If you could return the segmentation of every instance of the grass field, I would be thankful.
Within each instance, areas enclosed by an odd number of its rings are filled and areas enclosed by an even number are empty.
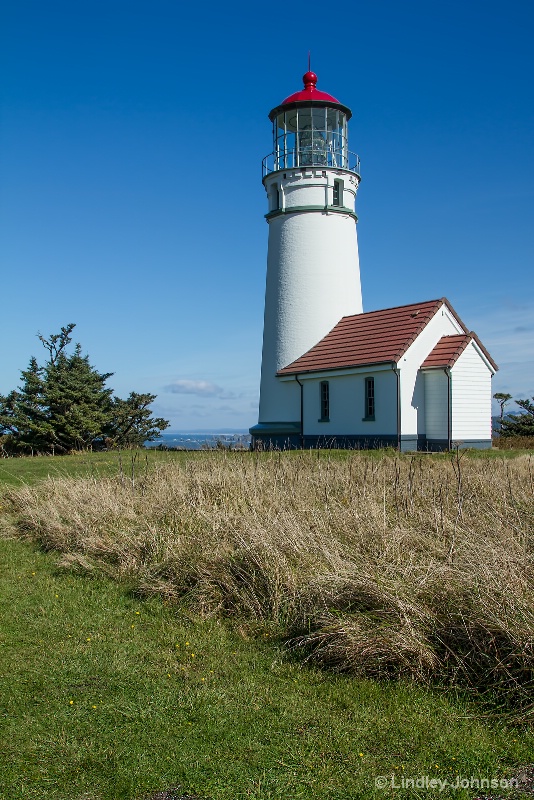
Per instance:
[[[80,477],[91,478],[112,477],[122,473],[131,476],[133,470],[137,474],[151,468],[156,464],[180,460],[188,456],[185,452],[166,452],[152,449],[134,451],[82,452],[64,456],[43,456],[0,459],[0,486],[15,486],[34,483],[45,478]]]
[[[188,459],[193,455],[194,459],[210,458],[210,452],[197,451],[193,454],[185,451],[163,451],[152,448],[142,451],[133,451],[83,452],[65,456],[44,456],[0,459],[0,486],[11,485],[31,484],[48,477],[97,477],[114,476],[122,472],[126,475],[137,474],[158,464],[181,462]],[[513,458],[530,453],[534,456],[534,439],[522,438],[522,449],[513,448],[513,439],[498,440],[502,449],[494,448],[490,450],[472,450],[465,452],[468,459],[494,459]],[[320,457],[345,459],[351,456],[351,451],[339,450],[333,450],[320,453]],[[384,451],[367,451],[366,455],[370,458],[382,459]],[[299,458],[302,454],[298,451],[284,453],[285,458]],[[438,460],[449,460],[448,454],[434,454],[431,458]],[[270,457],[267,452],[264,457]]]
[[[532,617],[524,592],[531,589],[532,500],[530,460],[462,460],[459,481],[453,462],[337,455],[170,454],[158,453],[119,464],[117,454],[47,459],[10,459],[3,471],[0,595],[2,622],[0,641],[0,797],[63,800],[137,800],[172,786],[215,800],[318,798],[476,798],[490,791],[402,787],[404,781],[424,776],[440,780],[509,778],[533,759],[534,741],[523,674],[522,712],[516,716],[502,699],[478,692],[465,681],[440,686],[415,669],[391,669],[391,660],[371,660],[370,679],[358,658],[357,635],[347,626],[362,614],[398,633],[398,615],[410,611],[399,584],[426,571],[433,594],[436,564],[447,581],[453,576],[471,608],[493,596],[492,616],[528,654],[528,641],[517,639]],[[332,673],[332,637],[309,603],[320,585],[330,621],[342,619],[355,661],[346,674]],[[466,564],[476,537],[466,537],[477,509],[503,573],[492,577],[491,564],[474,571],[474,580],[466,584]],[[379,607],[361,609],[361,593],[346,594],[361,556],[367,560],[366,588],[380,586]],[[316,657],[303,663],[300,648],[285,647],[297,612],[299,636],[322,634],[321,647],[306,651]],[[379,584],[373,570],[388,563],[390,571]],[[332,567],[344,577],[344,607]],[[294,544],[305,531],[299,553],[305,560],[295,562]],[[348,652],[337,627],[334,638],[339,652]],[[378,776],[388,776],[389,789],[374,788]],[[266,584],[268,562],[277,577]],[[352,550],[351,573],[347,570],[347,548]],[[443,572],[453,543],[452,566]],[[325,534],[330,572],[325,574]],[[523,652],[517,663],[530,670]],[[434,509],[430,526],[425,507]],[[346,537],[358,528],[358,540]]]

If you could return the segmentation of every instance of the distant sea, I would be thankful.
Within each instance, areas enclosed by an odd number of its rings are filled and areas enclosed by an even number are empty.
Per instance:
[[[236,448],[241,449],[248,449],[251,438],[249,433],[242,430],[235,431],[223,430],[225,431],[180,432],[162,433],[158,439],[152,442],[146,442],[145,446],[150,448],[159,447],[172,449],[189,450],[212,449],[222,446],[232,449]]]
[[[251,437],[247,430],[237,430],[226,429],[217,431],[166,432],[161,435],[156,441],[144,443],[147,448],[162,447],[171,449],[188,450],[214,449],[221,445],[228,448],[249,449]],[[498,435],[500,417],[496,416],[492,418],[493,424],[493,435]]]

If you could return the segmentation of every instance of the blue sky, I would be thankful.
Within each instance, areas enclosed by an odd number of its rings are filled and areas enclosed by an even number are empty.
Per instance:
[[[467,325],[476,331],[500,366],[493,388],[520,397],[534,396],[534,47],[534,4],[530,0],[433,2],[389,0],[334,6],[312,0],[302,5],[122,0],[27,0],[3,4],[1,13],[0,258],[2,285],[0,394],[14,388],[31,355],[44,356],[36,332],[47,335],[74,321],[76,338],[99,370],[115,372],[109,383],[121,397],[133,390],[157,393],[155,411],[171,420],[173,430],[245,428],[257,421],[267,239],[266,204],[261,178],[261,159],[272,149],[268,111],[301,86],[309,49],[320,87],[351,108],[350,148],[362,157],[362,180],[357,205],[364,311],[447,296]]]

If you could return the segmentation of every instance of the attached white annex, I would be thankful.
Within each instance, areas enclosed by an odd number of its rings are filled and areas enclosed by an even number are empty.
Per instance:
[[[309,71],[304,77],[304,90],[293,94],[269,113],[273,126],[273,153],[263,160],[263,182],[267,192],[269,232],[259,422],[250,430],[254,446],[279,447],[372,447],[392,445],[402,450],[449,449],[454,441],[470,447],[491,447],[491,378],[497,367],[474,333],[469,332],[445,298],[363,314],[356,228],[355,199],[360,179],[358,157],[348,150],[348,122],[352,112],[329,94],[316,90],[317,76]]]

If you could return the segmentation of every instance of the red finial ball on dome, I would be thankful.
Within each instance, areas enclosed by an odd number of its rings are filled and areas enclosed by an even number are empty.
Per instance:
[[[319,90],[316,87],[318,79],[316,74],[310,70],[303,75],[304,88],[286,98],[281,105],[285,105],[296,102],[314,102],[312,103],[323,102],[332,103],[337,105],[341,105],[335,97]],[[350,112],[347,108],[345,113],[348,113],[350,119]]]
[[[316,74],[312,71],[308,71],[303,77],[303,81],[305,88],[315,88],[318,79]]]

